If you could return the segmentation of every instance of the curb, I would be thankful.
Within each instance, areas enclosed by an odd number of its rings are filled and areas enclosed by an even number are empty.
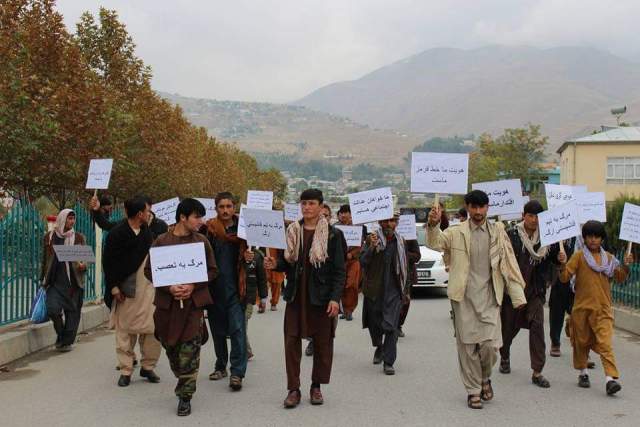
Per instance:
[[[631,309],[625,307],[615,306],[613,307],[614,315],[614,324],[616,328],[638,335],[640,335],[640,311]]]
[[[52,322],[49,321],[44,323],[36,325],[25,322],[25,324],[9,330],[0,334],[0,366],[5,365],[23,357],[55,344],[56,336]],[[109,311],[103,303],[99,305],[90,305],[83,307],[80,325],[78,331],[79,333],[85,331],[95,328],[105,323],[109,318]]]

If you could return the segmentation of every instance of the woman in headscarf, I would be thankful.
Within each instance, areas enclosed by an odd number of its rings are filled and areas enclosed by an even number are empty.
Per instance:
[[[83,299],[86,264],[79,262],[59,262],[53,245],[85,245],[85,238],[81,233],[75,232],[74,227],[76,218],[74,210],[64,208],[57,217],[54,229],[45,235],[43,245],[43,260],[41,274],[42,285],[47,291],[47,308],[48,314],[52,321],[57,334],[56,347],[59,351],[70,351],[75,340],[80,321]]]

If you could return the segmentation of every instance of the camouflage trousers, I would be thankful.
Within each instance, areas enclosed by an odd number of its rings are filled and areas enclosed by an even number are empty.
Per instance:
[[[197,336],[190,341],[178,343],[172,346],[163,343],[172,371],[178,380],[175,390],[176,397],[186,400],[190,400],[196,390],[196,383],[200,361],[201,337]]]

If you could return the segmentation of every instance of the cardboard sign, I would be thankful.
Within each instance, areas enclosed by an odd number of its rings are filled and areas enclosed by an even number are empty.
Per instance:
[[[196,243],[154,247],[150,248],[150,261],[152,276],[152,280],[154,287],[159,287],[184,284],[192,284],[206,282],[208,281],[207,267],[205,247],[203,242]]]
[[[249,190],[247,197],[247,207],[253,209],[258,209],[271,210],[273,205],[273,192],[269,191],[265,191]]]
[[[284,219],[282,211],[246,208],[243,213],[244,220],[244,224],[246,231],[246,239],[249,246],[283,249],[287,248],[285,233]]]
[[[352,214],[353,224],[362,224],[392,218],[393,216],[393,198],[389,187],[365,191],[348,195],[350,207]]]
[[[620,240],[637,243],[640,243],[640,206],[629,203],[625,203],[624,208],[620,229],[620,234],[619,236]]]
[[[542,212],[538,216],[538,221],[541,245],[545,246],[580,235],[581,233],[577,211],[577,207],[575,202],[570,202],[558,207]]]
[[[580,224],[583,224],[590,220],[593,220],[601,222],[606,222],[606,209],[605,192],[586,192],[584,193],[574,193],[578,209],[578,215]]]
[[[552,209],[570,202],[574,200],[574,187],[567,185],[545,184],[545,190],[548,209]]]
[[[113,163],[113,159],[91,159],[85,189],[108,189]]]
[[[363,228],[361,225],[357,226],[337,225],[335,227],[340,230],[341,230],[347,243],[347,247],[360,247],[362,244],[362,238]]]
[[[204,219],[206,221],[217,217],[216,207],[215,204],[215,199],[207,198],[197,198],[195,199],[199,201],[204,205],[206,212]]]
[[[472,184],[472,189],[484,191],[489,196],[489,205],[488,216],[496,216],[509,214],[522,213],[524,204],[523,202],[521,181],[518,179],[505,180],[477,183]]]
[[[422,193],[463,194],[467,194],[468,180],[468,154],[438,153],[432,153],[412,152],[411,179],[411,192]]]
[[[95,263],[95,257],[92,246],[86,245],[52,245],[59,262],[76,262]]]
[[[400,215],[398,225],[396,230],[400,236],[402,236],[406,240],[417,240],[417,231],[416,226],[415,215],[412,214],[408,215]]]
[[[152,205],[151,209],[157,218],[163,220],[169,225],[175,224],[176,220],[175,215],[180,201],[178,197],[170,199]]]
[[[301,209],[300,204],[296,203],[286,203],[284,210],[284,219],[287,221],[297,221],[302,219],[302,213]]]

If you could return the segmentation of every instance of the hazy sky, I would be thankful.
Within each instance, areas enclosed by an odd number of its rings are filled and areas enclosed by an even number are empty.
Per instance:
[[[322,86],[338,81],[355,79],[381,66],[434,47],[474,48],[490,44],[527,45],[542,47],[584,45],[600,48],[622,56],[640,58],[637,29],[640,10],[639,0],[468,0],[205,0],[58,0],[58,7],[72,33],[81,12],[88,10],[95,14],[100,6],[117,10],[137,45],[137,53],[153,70],[155,89],[195,97],[255,101],[288,101],[297,99]]]

